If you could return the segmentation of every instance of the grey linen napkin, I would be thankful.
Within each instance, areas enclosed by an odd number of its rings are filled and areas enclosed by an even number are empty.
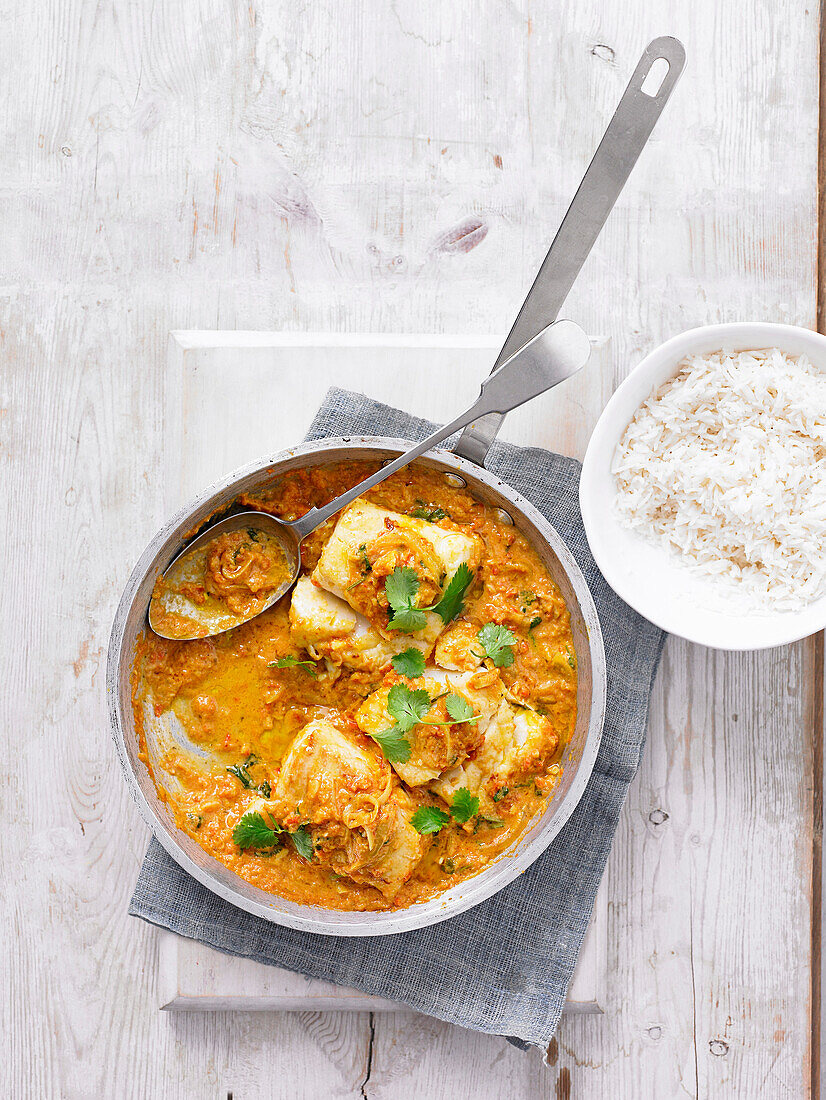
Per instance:
[[[563,537],[587,579],[598,610],[605,642],[608,674],[607,710],[601,747],[591,779],[572,817],[545,853],[518,879],[481,905],[437,925],[402,934],[375,938],[330,938],[278,926],[240,910],[211,893],[177,865],[155,839],[150,844],[130,906],[129,913],[220,950],[368,992],[463,1027],[508,1037],[516,1046],[547,1046],[556,1029],[629,783],[641,760],[650,691],[664,640],[663,632],[636,614],[614,594],[600,574],[588,547],[578,504],[579,463],[543,450],[494,442],[488,457],[487,467],[538,507]],[[309,432],[308,439],[364,434],[420,439],[434,431],[434,425],[360,395],[331,388]]]

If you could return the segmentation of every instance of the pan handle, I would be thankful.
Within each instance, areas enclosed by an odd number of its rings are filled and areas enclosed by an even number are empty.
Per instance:
[[[494,370],[555,319],[647,141],[685,66],[685,49],[674,37],[661,37],[650,42],[643,53],[574,197],[496,361]],[[491,444],[504,418],[502,414],[493,413],[480,418],[465,429],[453,451],[463,457],[483,466]],[[666,63],[665,73],[657,75],[663,65],[655,66],[661,60]]]

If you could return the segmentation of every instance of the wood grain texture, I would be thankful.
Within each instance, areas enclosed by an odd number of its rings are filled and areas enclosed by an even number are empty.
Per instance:
[[[564,310],[591,331],[611,336],[617,380],[656,342],[692,324],[752,317],[815,324],[818,10],[801,2],[592,0],[464,4],[256,0],[43,0],[27,6],[4,2],[3,11],[2,276],[0,283],[0,510],[12,561],[0,594],[3,691],[0,697],[0,872],[3,878],[2,1030],[11,1050],[0,1066],[5,1096],[151,1098],[460,1097],[807,1096],[809,1083],[813,642],[757,655],[720,655],[670,641],[656,691],[645,761],[624,811],[608,872],[612,909],[608,1013],[599,1019],[564,1020],[548,1059],[407,1014],[166,1015],[154,1008],[155,933],[124,915],[147,835],[121,781],[107,729],[101,664],[117,595],[140,549],[162,519],[164,361],[168,330],[199,327],[408,332],[497,332],[507,328],[644,43],[656,34],[673,32],[687,43],[689,67]]]

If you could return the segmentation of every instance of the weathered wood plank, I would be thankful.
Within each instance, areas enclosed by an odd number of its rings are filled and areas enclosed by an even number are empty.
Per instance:
[[[147,835],[122,787],[108,735],[99,667],[117,594],[137,553],[161,518],[163,365],[167,330],[208,326],[313,330],[488,333],[506,329],[645,39],[667,30],[687,42],[689,69],[565,310],[612,341],[617,379],[656,341],[699,322],[757,316],[814,324],[818,10],[786,0],[658,5],[656,21],[644,0],[459,5],[210,0],[178,5],[150,0],[45,0],[5,11],[1,74],[7,140],[2,144],[4,272],[0,283],[2,516],[5,532],[21,531],[1,593],[3,685],[0,701],[0,869],[4,884],[2,1029],[12,1045],[0,1075],[8,1096],[218,1097],[463,1095],[603,1096],[701,1095],[805,1096],[808,1088],[812,805],[808,693],[812,642],[757,657],[726,657],[671,643],[657,692],[646,759],[624,815],[609,870],[611,894],[628,902],[612,913],[610,1001],[605,1018],[562,1022],[551,1070],[501,1042],[390,1014],[370,1022],[360,1017],[190,1016],[172,1022],[153,1008],[154,935],[124,915]],[[659,807],[670,815],[660,827],[647,816]]]

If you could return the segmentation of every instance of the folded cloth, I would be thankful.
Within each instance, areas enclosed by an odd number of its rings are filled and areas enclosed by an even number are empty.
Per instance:
[[[641,760],[650,691],[665,635],[622,602],[603,580],[588,547],[578,504],[579,463],[539,449],[494,442],[485,465],[531,502],[548,518],[568,545],[585,576],[597,606],[605,643],[608,677],[607,709],[601,746],[590,781],[573,815],[546,852],[518,879],[479,906],[433,926],[386,937],[330,938],[282,927],[238,909],[206,889],[177,865],[155,839],[150,844],[129,910],[131,914],[224,951],[394,1000],[427,1014],[467,1028],[508,1037],[519,1046],[547,1046],[557,1026],[626,792]],[[331,388],[310,430],[308,439],[364,434],[423,439],[435,429],[432,424],[359,395]]]

